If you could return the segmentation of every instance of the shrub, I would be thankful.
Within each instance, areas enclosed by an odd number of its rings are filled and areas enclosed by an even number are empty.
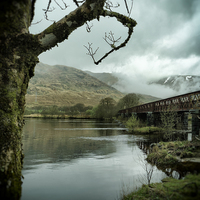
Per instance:
[[[140,120],[133,116],[134,117],[129,118],[129,119],[126,123],[126,127],[131,131],[132,131],[136,128],[140,127],[141,122],[140,121]]]

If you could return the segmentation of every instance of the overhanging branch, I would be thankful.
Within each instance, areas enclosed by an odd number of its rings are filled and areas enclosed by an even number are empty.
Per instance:
[[[128,35],[124,42],[120,44],[120,45],[116,47],[113,45],[112,44],[112,49],[108,52],[102,57],[97,61],[95,61],[94,57],[94,53],[92,57],[92,58],[95,64],[97,65],[109,55],[113,52],[118,50],[122,48],[123,46],[124,48],[130,39],[133,32],[133,29],[136,25],[137,24],[136,21],[130,18],[118,13],[110,11],[104,10],[104,11],[101,16],[102,16],[106,17],[104,16],[114,17],[123,25],[128,28]],[[91,56],[89,52],[88,55],[90,55]],[[90,49],[91,51],[91,48]]]
[[[38,55],[43,52],[50,49],[55,46],[59,43],[64,41],[74,30],[82,26],[89,21],[93,20],[94,19],[99,19],[99,16],[107,17],[107,16],[116,18],[122,25],[128,28],[128,35],[124,42],[122,43],[118,46],[112,45],[112,49],[108,52],[100,59],[97,61],[94,60],[94,54],[93,57],[94,63],[98,65],[98,64],[110,54],[114,51],[116,51],[125,46],[128,42],[133,32],[133,27],[137,25],[136,21],[130,18],[116,12],[105,10],[103,9],[105,2],[105,0],[97,0],[99,1],[91,0],[86,0],[83,4],[63,18],[62,19],[55,23],[55,22],[49,27],[42,32],[42,33],[35,35],[40,44],[40,48],[37,49]],[[77,2],[79,1],[74,1]]]

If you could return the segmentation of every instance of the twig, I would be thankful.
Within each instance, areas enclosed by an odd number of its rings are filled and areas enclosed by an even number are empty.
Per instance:
[[[106,1],[105,4],[105,8],[109,10],[110,11],[112,11],[111,7],[112,8],[116,8],[120,6],[120,5],[118,2],[117,5],[112,5],[114,4],[110,1]]]
[[[93,44],[88,42],[88,47],[84,45],[84,46],[88,51],[87,55],[90,55],[92,58],[94,62],[95,64],[96,62],[94,58],[94,54],[95,55],[99,48],[99,46],[95,51],[94,53],[93,50],[91,46],[93,46],[91,45]]]
[[[56,0],[54,0],[56,4],[60,7],[61,10],[65,10],[68,6],[66,4],[63,0],[62,1],[64,5],[64,9],[59,3],[58,4]]]
[[[73,0],[73,2],[77,5],[75,6],[79,7],[79,3],[81,3],[85,2],[85,0],[81,1]]]
[[[31,25],[35,25],[41,22],[43,19],[41,19],[41,20],[34,23],[31,23]]]
[[[54,7],[51,9],[50,10],[51,0],[49,0],[47,7],[47,9],[43,9],[45,12],[45,16],[46,20],[56,22],[53,20],[49,20],[48,17],[47,12],[51,12],[56,9]]]
[[[89,25],[86,21],[86,30],[87,32],[91,32],[91,28],[93,27],[93,23],[90,27]]]
[[[114,37],[114,33],[111,32],[111,30],[108,36],[107,35],[105,32],[105,37],[103,39],[112,47],[110,48],[115,48],[115,44],[117,41],[118,43],[121,38],[120,36],[119,38],[115,40]]]

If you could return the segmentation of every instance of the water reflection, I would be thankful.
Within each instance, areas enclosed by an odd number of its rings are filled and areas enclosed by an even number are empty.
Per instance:
[[[172,177],[176,179],[181,179],[187,175],[188,173],[195,174],[199,174],[200,172],[200,163],[188,162],[181,162],[179,163],[170,165],[170,166],[165,167],[157,166],[157,168],[163,171],[167,176]],[[150,144],[153,143],[157,142],[157,139],[155,138],[150,138],[147,140],[141,140],[136,142],[138,146],[144,153],[148,155],[150,152]]]
[[[143,152],[136,146],[136,142],[144,139],[141,137],[124,134],[125,130],[119,127],[118,124],[88,120],[48,120],[28,119],[24,128],[24,150],[25,156],[23,174],[25,178],[22,189],[22,199],[99,199],[116,199],[119,194],[123,184],[128,185],[131,190],[142,185],[138,180],[138,174],[144,174],[146,173],[140,165],[136,161],[139,155],[143,155]],[[163,178],[164,173],[158,170],[152,180],[158,182]]]
[[[34,159],[36,164],[44,162],[45,163],[52,163],[64,161],[70,161],[77,158],[90,156],[90,154],[102,155],[106,155],[112,153],[116,151],[115,142],[108,140],[99,139],[100,136],[114,136],[119,134],[118,131],[119,131],[118,127],[112,128],[95,128],[96,123],[87,123],[79,121],[75,123],[69,121],[65,121],[65,125],[62,120],[60,124],[58,121],[52,120],[48,123],[46,122],[44,123],[40,120],[29,120],[24,129],[24,141],[25,161],[25,169],[31,165],[32,165]],[[88,127],[87,128],[88,124],[95,127]],[[102,123],[101,123],[102,126],[108,126]]]

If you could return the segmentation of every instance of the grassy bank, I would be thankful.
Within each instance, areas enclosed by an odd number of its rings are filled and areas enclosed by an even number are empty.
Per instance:
[[[173,200],[179,199],[186,200],[193,199],[195,200],[200,199],[200,175],[187,175],[184,179],[178,180],[171,178],[166,178],[162,180],[162,183],[153,183],[148,186],[147,185],[143,185],[139,190],[131,193],[127,195],[124,194],[122,198],[124,200],[133,200],[131,199],[138,200],[153,200],[157,199],[164,200],[164,199]]]
[[[153,183],[149,185],[143,185],[140,189],[136,191],[126,195],[124,194],[122,198],[124,200],[130,199],[139,200],[147,200],[161,199],[159,200],[166,199],[173,200],[180,199],[184,200],[195,199],[200,199],[200,175],[195,175],[189,174],[183,179],[179,180],[172,178],[166,178],[162,180],[162,183]],[[200,162],[200,141],[196,139],[192,141],[182,141],[164,142],[160,142],[151,146],[151,151],[147,157],[147,161],[153,164],[156,164],[156,166],[161,167],[162,166],[166,168],[182,162]]]
[[[169,165],[184,161],[184,159],[193,158],[200,158],[200,141],[196,139],[192,140],[194,141],[181,141],[165,142],[161,142],[152,145],[151,151],[147,157],[147,161],[153,164],[160,165],[160,166],[165,165]]]
[[[135,130],[131,131],[135,134],[156,134],[162,132],[162,129],[158,127],[148,126],[144,126],[146,127],[137,127],[133,129]]]

